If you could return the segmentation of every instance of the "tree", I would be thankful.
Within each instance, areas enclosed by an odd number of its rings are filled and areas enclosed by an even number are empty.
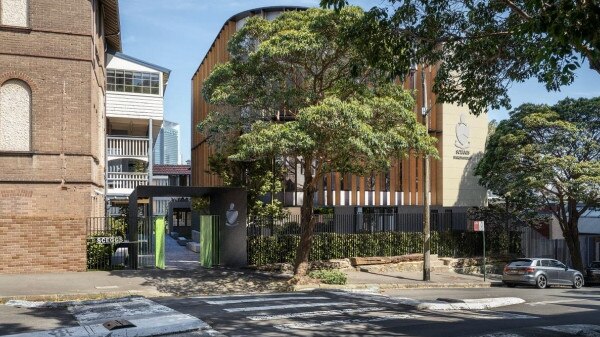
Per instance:
[[[536,210],[543,208],[551,211],[558,221],[571,254],[573,266],[579,270],[583,270],[579,241],[578,220],[588,209],[600,206],[600,98],[592,99],[566,99],[553,106],[525,104],[510,112],[509,119],[501,121],[486,147],[486,151],[475,172],[480,178],[481,184],[499,195],[509,195],[512,201]]]
[[[410,60],[439,65],[433,89],[438,95],[438,102],[450,102],[468,105],[472,113],[479,114],[488,108],[511,107],[507,92],[510,84],[535,77],[551,91],[573,82],[576,70],[582,66],[584,59],[589,62],[590,68],[600,73],[600,11],[598,1],[548,0],[503,0],[493,1],[471,0],[387,0],[388,6],[383,5],[371,9],[356,34],[362,38],[361,45],[372,63],[389,66],[397,74],[406,73]],[[347,4],[347,0],[322,0],[320,5],[340,8]]]
[[[249,161],[234,161],[229,159],[228,156],[237,152],[232,150],[228,151],[222,149],[209,158],[209,163],[210,173],[218,175],[226,186],[245,187],[247,192],[248,217],[251,219],[257,217],[269,217],[272,219],[281,219],[287,214],[281,202],[275,198],[276,194],[282,191],[283,165],[273,158],[263,158],[259,160]],[[268,195],[271,199],[267,202],[263,202],[263,198]]]
[[[435,141],[418,122],[412,109],[414,103],[410,94],[390,80],[389,74],[367,65],[362,53],[348,37],[364,14],[359,8],[349,7],[338,12],[320,9],[286,12],[271,22],[254,16],[233,36],[228,46],[231,57],[230,61],[216,67],[204,83],[203,95],[208,102],[216,107],[199,127],[205,133],[218,133],[240,142],[230,160],[249,161],[275,157],[292,157],[302,159],[303,201],[301,208],[301,236],[294,267],[297,279],[306,275],[310,248],[315,225],[313,217],[314,199],[318,181],[323,180],[325,173],[336,172],[360,174],[388,169],[394,157],[407,154],[411,150],[436,156]],[[209,137],[214,142],[218,137]]]

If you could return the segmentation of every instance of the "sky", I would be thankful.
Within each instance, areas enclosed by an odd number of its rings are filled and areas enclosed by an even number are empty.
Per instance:
[[[181,124],[181,152],[183,161],[190,159],[191,129],[191,78],[226,20],[237,13],[250,9],[267,6],[318,6],[319,0],[278,1],[274,0],[222,0],[218,1],[200,0],[119,0],[123,53],[172,70],[166,92],[164,105],[165,109],[164,119]],[[509,92],[512,106],[516,107],[525,102],[553,104],[564,98],[593,97],[600,96],[600,74],[587,68],[582,68],[577,73],[577,78],[572,85],[562,88],[560,92],[547,92],[543,85],[534,80],[513,84]],[[379,0],[350,0],[351,4],[361,6],[366,9],[385,1]],[[488,118],[498,120],[507,118],[508,110],[489,111]]]

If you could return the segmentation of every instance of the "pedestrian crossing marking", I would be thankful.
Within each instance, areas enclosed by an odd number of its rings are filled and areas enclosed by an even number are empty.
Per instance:
[[[344,314],[359,313],[380,311],[387,310],[383,307],[367,307],[365,308],[356,308],[337,310],[327,310],[295,313],[272,315],[264,315],[248,316],[247,318],[254,321],[261,321],[276,320],[292,318],[308,318],[322,316],[328,316]]]
[[[222,309],[228,312],[243,312],[251,311],[274,310],[295,308],[303,308],[325,306],[348,305],[354,305],[350,302],[321,302],[319,303],[307,303],[301,304],[279,305],[266,306],[250,307],[244,307],[236,308]]]
[[[534,319],[539,317],[533,316],[529,315],[512,313],[507,312],[484,310],[478,310],[476,311],[454,311],[454,316],[472,319],[489,319],[487,320],[494,319]]]
[[[272,301],[295,300],[326,300],[331,298],[320,296],[296,296],[292,297],[271,297],[253,298],[239,299],[231,300],[209,301],[205,301],[206,303],[216,305],[234,304],[241,303],[263,302],[268,301]]]
[[[321,322],[303,323],[302,322],[285,324],[275,325],[273,327],[279,330],[285,331],[289,331],[295,329],[301,329],[325,326],[339,325],[354,324],[371,323],[390,320],[407,319],[413,319],[422,318],[422,315],[414,314],[392,314],[388,315],[380,316],[373,318],[351,319],[334,320]]]

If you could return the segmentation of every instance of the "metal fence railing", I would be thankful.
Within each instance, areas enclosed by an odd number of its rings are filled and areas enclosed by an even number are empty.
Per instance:
[[[86,251],[87,249],[87,270],[110,270],[131,268],[133,264],[131,260],[135,249],[137,257],[136,268],[155,267],[155,237],[154,218],[138,218],[137,233],[131,233],[128,229],[128,225],[124,216],[111,216],[109,217],[94,217],[88,218],[86,226],[87,234]],[[132,234],[135,234],[135,239],[131,240]]]

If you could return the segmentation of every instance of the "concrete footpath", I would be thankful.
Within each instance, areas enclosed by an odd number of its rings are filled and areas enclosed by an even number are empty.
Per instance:
[[[13,299],[39,301],[55,301],[112,298],[134,295],[148,297],[210,295],[238,293],[259,293],[309,289],[313,288],[358,289],[372,288],[387,289],[416,288],[461,288],[490,287],[495,282],[483,281],[482,277],[451,272],[431,272],[431,281],[427,282],[421,281],[421,272],[398,272],[374,273],[354,271],[346,271],[348,282],[343,286],[338,285],[312,284],[297,286],[293,289],[289,288],[287,282],[291,276],[258,272],[248,269],[215,268],[209,269],[199,267],[195,269],[179,270],[127,270],[106,272],[102,271],[36,274],[0,275],[0,304]]]

